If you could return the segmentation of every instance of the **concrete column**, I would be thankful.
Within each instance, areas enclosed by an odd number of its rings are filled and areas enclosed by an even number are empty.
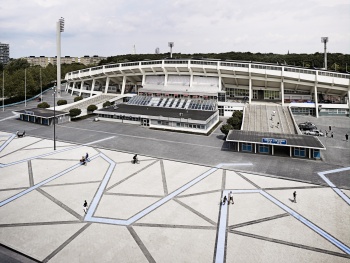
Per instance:
[[[241,143],[237,142],[237,150],[239,153],[240,148],[239,144]]]
[[[251,104],[252,96],[253,96],[252,85],[252,81],[250,76],[249,78],[249,104]]]
[[[292,157],[292,148],[294,147],[290,147],[290,157]]]
[[[107,94],[110,80],[111,79],[107,76],[106,80],[105,89],[104,93]]]
[[[316,118],[320,117],[319,116],[318,109],[318,102],[317,89],[317,85],[315,85],[314,88],[314,94],[315,106]]]
[[[257,152],[257,144],[254,144],[255,152],[256,154]]]
[[[308,152],[309,150],[309,160],[311,157],[311,149],[309,147]]]
[[[126,76],[123,76],[122,89],[121,94],[124,95],[126,82]]]
[[[84,83],[84,81],[81,81],[80,89],[79,96],[81,96]]]
[[[95,86],[95,81],[97,80],[93,79],[92,84],[91,93],[90,94],[90,98],[93,94],[93,93]]]
[[[251,100],[253,96],[252,85],[251,74],[250,70],[251,72],[251,65],[250,63],[248,68],[249,74],[249,104],[251,104]]]
[[[65,85],[65,92],[68,92],[69,82],[67,81]]]
[[[75,88],[76,82],[75,80],[73,83],[73,86],[71,92],[71,97],[73,94],[73,92]]]
[[[193,75],[191,71],[190,78],[190,87],[194,86],[193,85]]]
[[[274,145],[270,145],[272,146],[271,150],[273,156],[274,154]]]
[[[167,86],[168,76],[167,72],[166,74],[165,72],[164,86]]]
[[[146,75],[144,73],[142,76],[142,86],[144,86],[145,82]]]
[[[349,114],[349,118],[350,116],[350,85],[347,93],[348,93],[348,104]]]
[[[222,89],[222,78],[220,74],[219,76],[219,86],[218,87],[220,92]]]
[[[282,79],[281,84],[281,92],[282,106],[284,106],[284,83]]]

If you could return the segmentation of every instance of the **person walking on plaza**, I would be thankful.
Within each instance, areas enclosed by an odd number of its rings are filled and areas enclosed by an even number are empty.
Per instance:
[[[296,204],[296,190],[295,192],[294,190],[293,195],[294,200],[293,200]]]
[[[233,195],[232,191],[230,191],[229,196],[229,200],[228,204],[230,204],[231,201],[233,205],[234,203],[233,199]]]
[[[348,134],[346,134],[345,137],[346,141],[348,141]]]
[[[225,205],[227,200],[227,198],[225,194],[222,201],[222,205]]]
[[[90,154],[86,153],[85,158],[86,161],[91,161],[89,159],[89,155]]]
[[[331,138],[333,138],[333,132],[331,132]]]
[[[87,214],[88,206],[87,202],[85,199],[83,206],[83,210],[85,214]]]

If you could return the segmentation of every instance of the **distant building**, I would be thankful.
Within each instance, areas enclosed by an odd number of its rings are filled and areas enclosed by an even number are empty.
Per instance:
[[[0,42],[0,63],[5,64],[7,64],[9,61],[9,44],[5,44]]]
[[[91,57],[90,56],[78,57],[71,57],[69,56],[61,57],[61,64],[65,64],[80,63],[86,65],[86,66],[91,65],[93,66],[98,64],[101,60],[105,59],[107,57],[100,57],[96,55],[95,55]],[[25,57],[29,64],[33,66],[40,65],[41,67],[45,67],[49,64],[56,65],[57,63],[57,57],[48,57],[42,56],[38,57],[32,56],[28,56],[30,57]]]

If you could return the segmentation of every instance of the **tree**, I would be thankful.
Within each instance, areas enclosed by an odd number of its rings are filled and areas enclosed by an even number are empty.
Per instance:
[[[234,129],[233,128],[230,124],[225,124],[220,127],[221,132],[225,134],[225,136],[227,136],[230,130]]]
[[[74,108],[69,111],[69,115],[73,118],[81,114],[81,109],[75,108]]]
[[[241,127],[243,115],[243,113],[239,111],[234,111],[232,115],[232,117],[231,117],[227,120],[227,124],[231,125],[233,128],[239,130]]]
[[[74,98],[74,102],[76,102],[84,99],[83,98],[82,96],[78,96]]]
[[[90,105],[87,107],[87,111],[92,112],[96,110],[97,110],[97,106],[95,105]]]
[[[57,103],[58,106],[65,105],[67,104],[67,100],[58,100]]]
[[[111,102],[109,101],[107,101],[103,103],[103,107],[107,107],[111,106]]]
[[[36,106],[39,108],[50,108],[50,106],[47,102],[43,102],[41,103],[40,103]]]

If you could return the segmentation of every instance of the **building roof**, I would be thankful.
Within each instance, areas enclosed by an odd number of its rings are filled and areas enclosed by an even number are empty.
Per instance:
[[[113,108],[113,106],[95,111],[95,113],[107,114],[108,113],[116,113],[131,114],[136,115],[164,117],[175,118],[189,119],[200,120],[204,121],[211,117],[217,111],[211,111],[189,110],[183,109],[167,108],[157,107],[145,106],[141,106],[125,104],[118,104],[116,109]],[[180,112],[182,114],[180,117]]]
[[[320,141],[319,139],[313,136],[308,135],[288,134],[275,133],[265,132],[249,131],[235,130],[231,130],[226,139],[226,141],[239,142],[243,142],[263,144],[269,145],[288,146],[310,148],[325,149],[324,145]],[[286,144],[281,144],[277,142],[263,142],[263,138],[270,139],[275,139],[279,141],[286,140]]]
[[[15,111],[21,114],[31,115],[44,118],[53,118],[54,116],[54,111],[52,110],[40,108],[31,108],[33,109],[28,109]],[[61,111],[55,111],[56,118],[58,116],[65,115],[69,114],[69,113]]]

